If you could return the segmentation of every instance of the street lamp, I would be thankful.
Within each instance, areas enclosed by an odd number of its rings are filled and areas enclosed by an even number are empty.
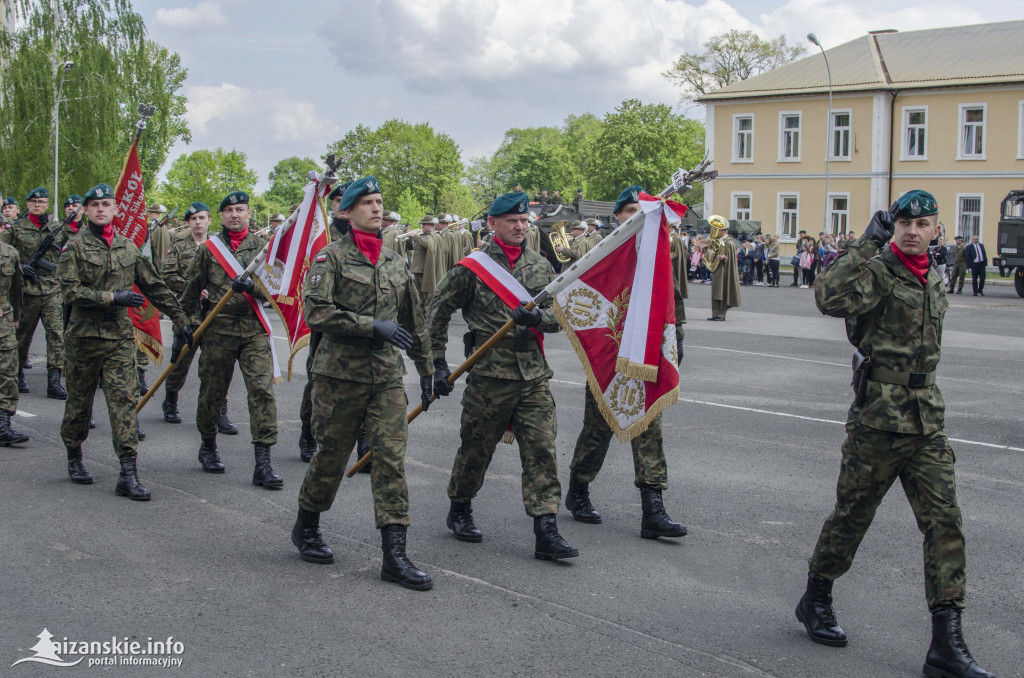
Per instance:
[[[809,33],[806,38],[821,50],[825,63],[828,76],[829,92],[827,121],[826,126],[826,154],[825,191],[824,231],[830,232],[828,221],[829,207],[828,203],[829,201],[830,151],[832,116],[832,101],[833,89],[830,69],[825,51],[820,42],[814,33]]]
[[[58,197],[59,137],[59,108],[61,101],[62,90],[65,79],[75,64],[71,61],[66,61],[63,65],[63,69],[54,108],[55,132],[54,167],[53,202],[55,213]]]

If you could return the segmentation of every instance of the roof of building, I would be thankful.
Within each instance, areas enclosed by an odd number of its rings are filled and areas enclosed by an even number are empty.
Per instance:
[[[904,32],[876,31],[826,51],[834,92],[877,90],[897,90],[1024,82],[1024,20]],[[828,77],[822,54],[818,52],[808,57],[701,96],[698,101],[711,103],[722,100],[828,93]]]

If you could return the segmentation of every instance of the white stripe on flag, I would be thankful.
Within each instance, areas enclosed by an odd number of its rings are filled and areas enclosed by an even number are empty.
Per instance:
[[[532,298],[527,289],[507,271],[498,264],[492,257],[481,251],[477,251],[469,254],[467,258],[472,259],[485,268],[499,283],[510,291],[523,303],[530,302]]]

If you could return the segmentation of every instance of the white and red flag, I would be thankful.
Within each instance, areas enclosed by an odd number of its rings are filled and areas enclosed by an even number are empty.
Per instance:
[[[582,362],[591,389],[603,416],[619,440],[625,442],[642,433],[660,412],[678,401],[679,381],[675,335],[675,308],[668,225],[681,219],[686,211],[686,205],[641,193],[636,196],[642,210],[643,227],[616,245],[577,278],[554,295],[554,308],[556,316]]]
[[[304,320],[303,286],[309,267],[319,250],[329,243],[329,234],[326,214],[320,202],[329,192],[331,187],[326,181],[312,180],[304,189],[304,197],[297,211],[271,237],[265,264],[258,269],[258,278],[282,321],[287,332],[290,350],[288,365],[288,380],[291,376],[293,358],[298,351],[309,343],[310,331]]]

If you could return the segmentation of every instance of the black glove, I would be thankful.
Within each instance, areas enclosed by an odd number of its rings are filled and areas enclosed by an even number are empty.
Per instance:
[[[394,321],[386,320],[373,320],[373,337],[390,343],[403,350],[407,350],[411,348],[413,344],[413,339],[410,333]]]
[[[141,307],[145,302],[145,297],[141,294],[132,290],[117,290],[113,292],[113,305],[117,306],[132,307]]]
[[[191,350],[194,346],[193,331],[189,324],[185,324],[176,331],[176,336],[180,336],[184,342],[188,345]]]
[[[540,308],[535,307],[529,311],[525,307],[525,302],[521,302],[520,306],[512,310],[511,318],[516,325],[528,327],[536,327],[540,325],[542,321],[542,312]]]
[[[427,411],[432,400],[432,376],[424,376],[420,378],[421,392],[421,399],[422,409],[425,413]]]
[[[893,237],[894,231],[894,224],[895,214],[898,209],[898,204],[894,202],[888,211],[882,210],[876,211],[865,231],[865,235],[880,247],[882,247]]]
[[[186,343],[185,339],[180,334],[176,332],[173,337],[172,343],[170,361],[173,365],[177,360]]]
[[[232,290],[236,293],[243,293],[252,294],[255,289],[255,284],[253,280],[250,276],[243,277],[240,275],[232,279],[231,284]]]
[[[683,358],[684,352],[684,336],[682,332],[677,332],[676,340],[677,348],[677,365],[681,364]]]
[[[34,283],[38,283],[39,281],[37,273],[35,268],[29,264],[26,263],[21,265],[21,271],[24,278],[29,280]]]
[[[433,391],[439,397],[447,396],[452,392],[453,387],[447,380],[451,373],[446,361],[435,361],[435,371],[433,377]]]

